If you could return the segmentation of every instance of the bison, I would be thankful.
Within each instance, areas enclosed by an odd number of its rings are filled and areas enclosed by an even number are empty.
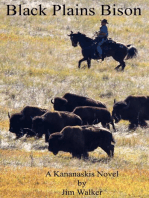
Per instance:
[[[114,145],[115,141],[112,134],[109,130],[102,128],[90,126],[67,126],[60,132],[55,133],[50,135],[49,139],[49,143],[48,150],[52,152],[55,155],[60,151],[68,152],[72,154],[72,157],[76,157],[79,158],[83,155],[84,158],[88,158],[88,152],[95,150],[97,147],[101,147],[108,155],[109,157],[113,157],[114,155]]]
[[[102,126],[105,127],[109,128],[110,129],[109,123],[111,124],[114,130],[115,131],[116,131],[115,128],[113,121],[113,119],[110,113],[107,109],[98,107],[84,106],[80,107],[76,107],[73,112],[74,113],[79,116],[80,116],[83,122],[83,124],[90,124],[88,125],[96,124],[101,122]]]
[[[116,100],[114,100],[114,104],[113,108],[112,115],[115,120],[116,123],[118,123],[121,119],[126,120],[127,120],[130,122],[129,129],[134,129],[140,125],[142,127],[146,127],[147,125],[148,124],[144,121],[147,120],[149,120],[149,96],[129,96],[123,101],[116,102]]]
[[[38,138],[41,138],[44,133],[45,135],[45,142],[48,142],[49,136],[51,134],[56,132],[60,132],[65,126],[69,126],[82,125],[82,119],[78,116],[73,113],[67,112],[57,112],[59,111],[49,112],[49,111],[47,112],[41,116],[37,116],[33,118],[32,123],[32,129],[36,134]]]
[[[26,133],[28,133],[28,131],[24,128],[28,128],[31,129],[32,127],[32,118],[36,116],[40,116],[46,112],[48,110],[39,108],[37,107],[27,106],[25,107],[24,107],[22,111],[18,113],[15,113],[10,116],[10,115],[8,112],[9,122],[10,122],[9,131],[16,134],[16,138],[20,138],[21,137]],[[32,135],[33,136],[34,136],[33,132]]]
[[[54,100],[51,100],[51,102],[54,106],[54,110],[61,111],[67,111],[71,112],[73,111],[75,107],[80,106],[94,106],[99,107],[106,108],[106,105],[98,101],[92,100],[94,99],[89,98],[74,94],[68,93],[66,93],[62,98],[58,97],[54,98]]]

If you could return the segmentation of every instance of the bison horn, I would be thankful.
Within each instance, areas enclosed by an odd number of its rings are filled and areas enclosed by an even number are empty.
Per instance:
[[[8,116],[10,120],[10,113],[8,111]]]
[[[68,36],[72,36],[70,35],[73,34],[73,31],[70,31],[72,32],[68,35],[67,33]]]
[[[51,99],[51,103],[54,104],[53,99]]]

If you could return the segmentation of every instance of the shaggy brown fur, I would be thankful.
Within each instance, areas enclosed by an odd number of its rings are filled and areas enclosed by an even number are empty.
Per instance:
[[[71,112],[73,111],[75,107],[80,106],[94,106],[99,107],[106,108],[106,105],[100,102],[101,101],[96,101],[90,98],[74,94],[68,93],[66,93],[62,98],[58,97],[54,98],[54,102],[52,99],[51,102],[54,106],[54,109],[58,111],[67,111]]]
[[[59,151],[70,152],[74,158],[75,157],[81,158],[81,154],[85,158],[89,157],[88,156],[88,152],[91,151],[95,150],[97,147],[101,147],[108,155],[108,156],[113,157],[114,153],[114,145],[111,143],[115,143],[114,139],[112,135],[109,130],[106,129],[89,126],[67,126],[60,132],[55,133],[50,135],[49,140],[49,145],[48,149],[56,155]]]
[[[113,121],[113,119],[110,113],[107,109],[98,107],[83,106],[81,107],[76,107],[73,112],[74,113],[79,116],[80,116],[83,122],[83,124],[90,124],[88,125],[96,124],[101,122],[102,126],[108,128],[110,128],[109,123],[113,126],[114,131],[115,131],[115,127]]]
[[[130,122],[129,129],[134,129],[139,125],[146,128],[147,124],[145,121],[145,120],[149,120],[149,96],[129,96],[123,101],[118,102],[114,101],[114,103],[112,115],[115,120],[115,122],[119,122],[121,119],[126,120],[127,120]]]
[[[8,115],[10,124],[9,131],[16,134],[16,137],[19,138],[23,136],[23,135],[27,133],[27,131],[22,129],[27,128],[31,129],[32,127],[32,118],[36,116],[39,116],[45,113],[48,110],[39,108],[37,107],[27,106],[23,108],[21,112],[13,114],[10,116],[9,112]]]
[[[33,122],[32,128],[33,130],[37,135],[37,137],[41,138],[44,133],[46,135],[45,140],[47,143],[50,134],[53,133],[61,131],[65,126],[69,126],[82,125],[82,119],[78,116],[73,113],[67,112],[57,112],[59,111],[49,112],[49,111],[47,112],[41,116],[38,116],[34,117],[32,122]]]

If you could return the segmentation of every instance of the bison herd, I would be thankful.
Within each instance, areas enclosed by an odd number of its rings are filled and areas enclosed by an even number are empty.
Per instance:
[[[110,123],[112,126],[114,131],[116,131],[114,123],[118,123],[121,119],[130,121],[129,129],[134,129],[139,126],[143,127],[147,126],[146,120],[149,120],[149,96],[129,96],[123,101],[116,102],[114,99],[114,104],[112,114],[108,111],[106,105],[98,101],[93,100],[93,99],[77,95],[75,94],[67,93],[62,97],[56,97],[50,101],[52,102],[55,111],[50,111],[47,109],[43,109],[36,107],[26,106],[21,112],[10,115],[8,112],[9,122],[10,124],[9,131],[16,134],[16,138],[20,138],[26,134],[26,137],[36,137],[40,138],[45,134],[45,142],[49,143],[48,150],[52,152],[56,155],[59,151],[70,152],[73,157],[81,158],[82,155],[86,159],[88,156],[88,152],[92,151],[98,147],[100,147],[106,152],[109,157],[113,157],[114,153],[114,147],[115,141],[112,134],[109,129],[110,129]],[[101,128],[93,125],[100,123],[105,128]]]

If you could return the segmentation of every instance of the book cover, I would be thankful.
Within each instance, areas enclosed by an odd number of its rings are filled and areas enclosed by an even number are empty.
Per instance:
[[[149,19],[148,14],[149,4],[148,0],[116,0],[108,1],[90,0],[86,1],[58,0],[49,1],[45,0],[1,0],[0,25],[0,133],[0,198],[29,198],[84,197],[123,198],[136,197],[145,198],[149,197],[149,131],[148,127],[149,113],[149,35]],[[94,112],[96,108],[92,111],[87,107],[82,116],[74,115],[75,119],[75,125],[79,125],[78,119],[82,119],[81,124],[94,125],[82,127],[64,127],[69,125],[66,121],[76,106],[91,106],[92,103],[99,110],[100,117]],[[57,142],[52,144],[52,140],[57,138]],[[46,127],[49,118],[50,128]],[[33,124],[38,120],[38,127]],[[102,134],[98,141],[97,134]],[[84,120],[88,116],[90,120]]]

